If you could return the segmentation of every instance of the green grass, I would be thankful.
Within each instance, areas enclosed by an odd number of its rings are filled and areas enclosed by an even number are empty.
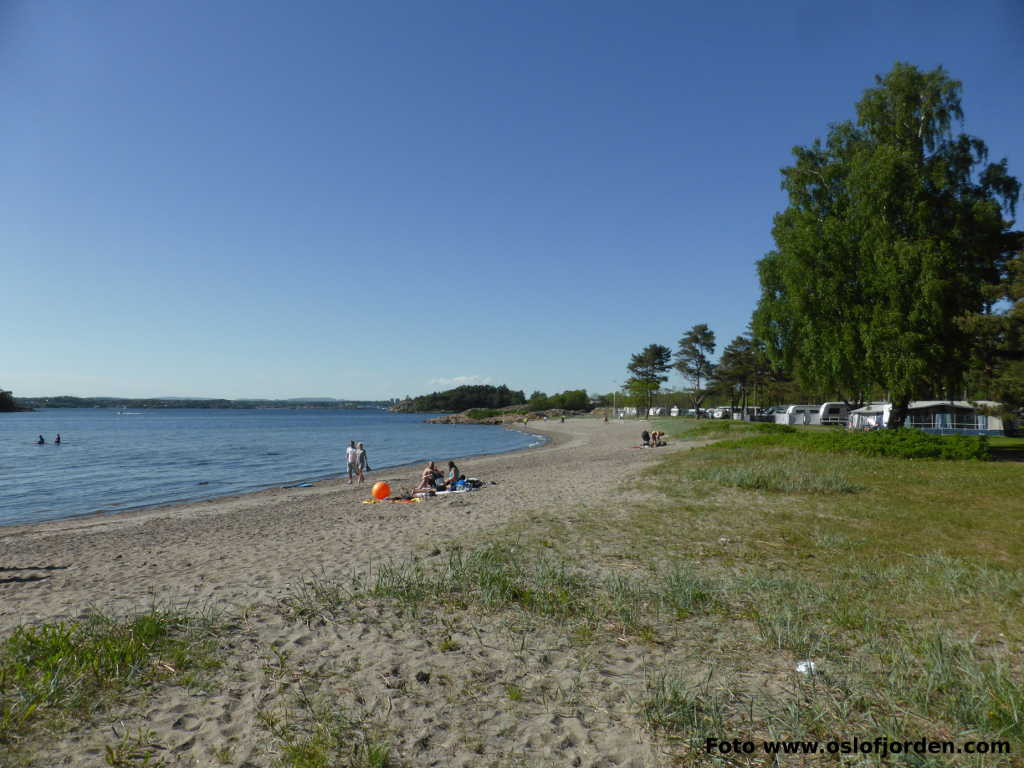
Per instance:
[[[707,482],[720,486],[730,486],[744,489],[788,493],[818,493],[822,494],[853,493],[863,490],[863,486],[853,481],[841,470],[835,467],[822,468],[818,467],[794,466],[791,462],[777,461],[760,461],[750,464],[710,467],[693,475],[696,482]]]
[[[292,707],[279,712],[260,710],[258,720],[274,739],[279,755],[276,765],[280,768],[387,768],[398,765],[392,758],[390,745],[372,727],[326,699],[312,697],[300,688],[297,692]]]
[[[215,638],[217,624],[210,616],[190,616],[180,612],[153,610],[124,621],[96,614],[79,621],[19,627],[0,644],[0,744],[12,748],[37,731],[57,732],[88,720],[111,706],[128,692],[159,684],[198,685],[218,666]],[[121,760],[115,750],[107,760]]]
[[[762,727],[792,733],[890,732],[894,735],[923,734],[951,738],[1005,738],[1024,749],[1024,688],[1020,653],[1024,646],[1024,520],[1024,466],[1000,462],[956,461],[908,461],[892,457],[826,453],[792,433],[713,424],[690,429],[695,436],[746,434],[751,438],[668,455],[636,483],[650,498],[620,522],[618,546],[636,560],[660,561],[667,551],[702,562],[701,575],[725,613],[751,619],[763,649],[816,660],[829,672],[800,682],[799,698],[776,697],[762,702]],[[799,478],[839,478],[835,488],[809,486]],[[605,519],[599,538],[611,538]]]
[[[365,576],[352,578],[344,584],[319,576],[292,587],[280,603],[284,614],[307,623],[338,615],[342,607],[357,599],[372,598],[392,601],[414,617],[443,605],[447,610],[462,610],[472,607],[489,611],[515,610],[562,623],[587,635],[602,627],[640,636],[646,634],[651,622],[666,613],[677,617],[703,611],[714,601],[707,585],[684,566],[677,564],[663,569],[652,578],[636,579],[617,573],[603,575],[588,573],[551,553],[521,546],[513,542],[497,542],[470,551],[457,546],[451,549],[447,560],[441,567],[426,567],[422,560],[414,559],[384,563]]]
[[[640,704],[640,713],[647,726],[671,739],[686,739],[693,751],[703,752],[707,738],[721,738],[729,732],[726,722],[726,695],[710,687],[710,677],[700,685],[692,685],[676,674],[669,672],[660,672],[647,679],[645,694]]]

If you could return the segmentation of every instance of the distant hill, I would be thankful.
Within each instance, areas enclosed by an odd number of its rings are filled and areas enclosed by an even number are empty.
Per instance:
[[[332,398],[316,399],[301,398],[281,400],[257,399],[233,400],[224,399],[162,398],[128,398],[108,397],[86,398],[71,396],[20,398],[18,404],[35,408],[111,408],[134,409],[175,408],[219,409],[270,409],[277,408],[312,409],[388,408],[394,402],[389,400],[371,401],[340,400]]]
[[[454,413],[476,408],[496,409],[508,406],[521,405],[527,403],[523,391],[514,391],[503,385],[497,387],[489,385],[466,385],[449,390],[404,400],[391,409],[400,412],[437,412]]]

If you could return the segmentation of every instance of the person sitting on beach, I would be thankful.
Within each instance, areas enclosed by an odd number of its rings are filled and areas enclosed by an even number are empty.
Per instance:
[[[647,430],[643,430],[641,435],[642,443],[642,447],[650,447],[651,435]]]
[[[421,476],[421,481],[419,485],[415,490],[418,491],[431,490],[435,490],[435,484],[437,479],[443,477],[442,473],[437,469],[433,461],[429,461],[427,465],[424,469]]]
[[[455,461],[448,461],[448,471],[446,475],[446,480],[445,485],[448,490],[454,490],[459,479],[460,475],[459,470],[454,462]]]

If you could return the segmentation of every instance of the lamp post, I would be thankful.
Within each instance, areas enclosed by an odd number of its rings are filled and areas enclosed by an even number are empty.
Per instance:
[[[613,413],[612,415],[613,419],[617,419],[617,409],[616,405],[617,397],[617,392],[618,386],[617,382],[613,381],[613,385],[615,385],[615,389],[613,391]]]

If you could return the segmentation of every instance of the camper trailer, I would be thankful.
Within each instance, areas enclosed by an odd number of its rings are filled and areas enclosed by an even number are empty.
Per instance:
[[[975,404],[965,401],[912,401],[909,405],[908,414],[903,426],[916,428],[929,433],[938,434],[1004,435],[1003,422],[999,417],[978,413]],[[850,412],[848,427],[855,430],[868,430],[888,427],[892,408],[892,403],[885,402],[870,404]],[[999,404],[983,400],[978,405],[994,407]]]
[[[820,405],[806,405],[792,404],[794,405],[783,406],[784,410],[775,412],[775,423],[791,425],[806,425],[819,423],[819,417]]]
[[[848,404],[844,402],[827,402],[822,404],[819,410],[817,423],[824,425],[846,425],[849,416],[850,408]]]

